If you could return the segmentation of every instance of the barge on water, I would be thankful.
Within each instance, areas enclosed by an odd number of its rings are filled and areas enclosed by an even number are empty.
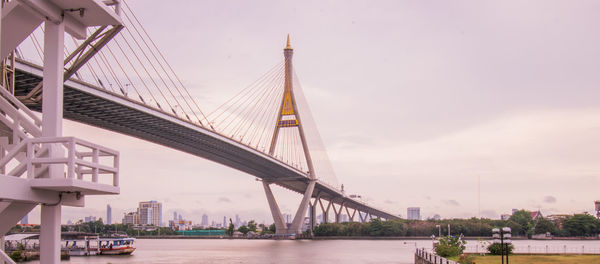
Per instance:
[[[100,254],[105,255],[130,255],[135,251],[135,247],[133,245],[135,241],[135,238],[126,237],[124,238],[99,238],[100,250]]]

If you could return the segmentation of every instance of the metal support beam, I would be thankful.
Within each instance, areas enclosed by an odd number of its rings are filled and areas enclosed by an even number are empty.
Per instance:
[[[1,207],[6,207],[2,210],[0,210],[0,234],[4,234],[8,232],[11,228],[23,218],[23,216],[30,212],[37,204],[32,203],[10,202],[0,202],[3,203],[7,203]]]
[[[64,60],[64,68],[71,63],[69,67],[64,71],[63,80],[67,80],[71,77],[109,42],[113,38],[121,31],[123,27],[121,24],[117,26],[112,26],[109,30],[107,26],[102,26],[93,33],[72,52]],[[42,82],[41,82],[25,96],[17,96],[17,98],[27,104],[38,104],[42,95]]]

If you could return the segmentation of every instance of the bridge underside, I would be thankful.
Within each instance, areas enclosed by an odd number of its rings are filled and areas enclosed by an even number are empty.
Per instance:
[[[72,79],[65,82],[64,91],[64,117],[68,119],[135,137],[182,151],[231,167],[257,177],[267,182],[271,182],[290,190],[303,194],[309,183],[307,174],[283,163],[257,150],[251,148],[217,133],[206,129],[175,116],[147,106],[123,96],[86,83]],[[317,180],[312,198],[319,198],[379,217],[387,219],[394,219],[399,217],[371,207],[357,200],[344,196],[340,191]],[[39,66],[19,61],[16,68],[15,79],[15,96],[26,96],[41,80],[42,70]],[[41,103],[28,105],[32,110],[41,111]]]

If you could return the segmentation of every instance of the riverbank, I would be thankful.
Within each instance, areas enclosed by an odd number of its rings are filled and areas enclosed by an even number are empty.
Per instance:
[[[318,236],[314,237],[301,237],[296,239],[328,240],[431,240],[431,237],[421,236],[394,236],[384,237],[362,236]],[[279,239],[270,237],[269,238],[255,237],[251,238],[239,237],[217,236],[194,236],[172,235],[165,236],[144,236],[134,237],[137,239],[251,239]],[[600,240],[599,238],[593,237],[555,237],[548,239],[529,239],[525,237],[513,237],[512,240],[549,241],[587,241]],[[465,240],[492,240],[492,237],[464,237]]]
[[[544,264],[595,264],[600,263],[600,255],[511,255],[508,260],[512,263],[521,263]],[[480,264],[501,264],[501,257],[488,255],[489,256],[476,256],[474,259],[475,263]],[[452,259],[456,261],[456,258]]]

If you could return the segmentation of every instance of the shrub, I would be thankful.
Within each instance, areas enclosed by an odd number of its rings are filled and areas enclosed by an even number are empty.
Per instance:
[[[446,236],[448,237],[443,237],[439,239],[438,243],[435,244],[434,247],[436,254],[443,257],[453,257],[458,256],[464,252],[466,242],[462,240],[462,235],[461,237],[451,236]]]
[[[457,261],[461,264],[475,264],[474,259],[475,261],[475,257],[473,255],[467,254],[461,254]]]
[[[489,245],[487,249],[491,255],[501,255],[502,252],[500,243],[494,243],[490,245]],[[514,245],[510,244],[508,244],[507,247],[505,245],[505,253],[511,254],[512,253],[514,249]]]
[[[18,262],[22,261],[23,259],[22,252],[19,250],[15,250],[17,251],[12,251],[10,255],[10,257],[13,261]]]

